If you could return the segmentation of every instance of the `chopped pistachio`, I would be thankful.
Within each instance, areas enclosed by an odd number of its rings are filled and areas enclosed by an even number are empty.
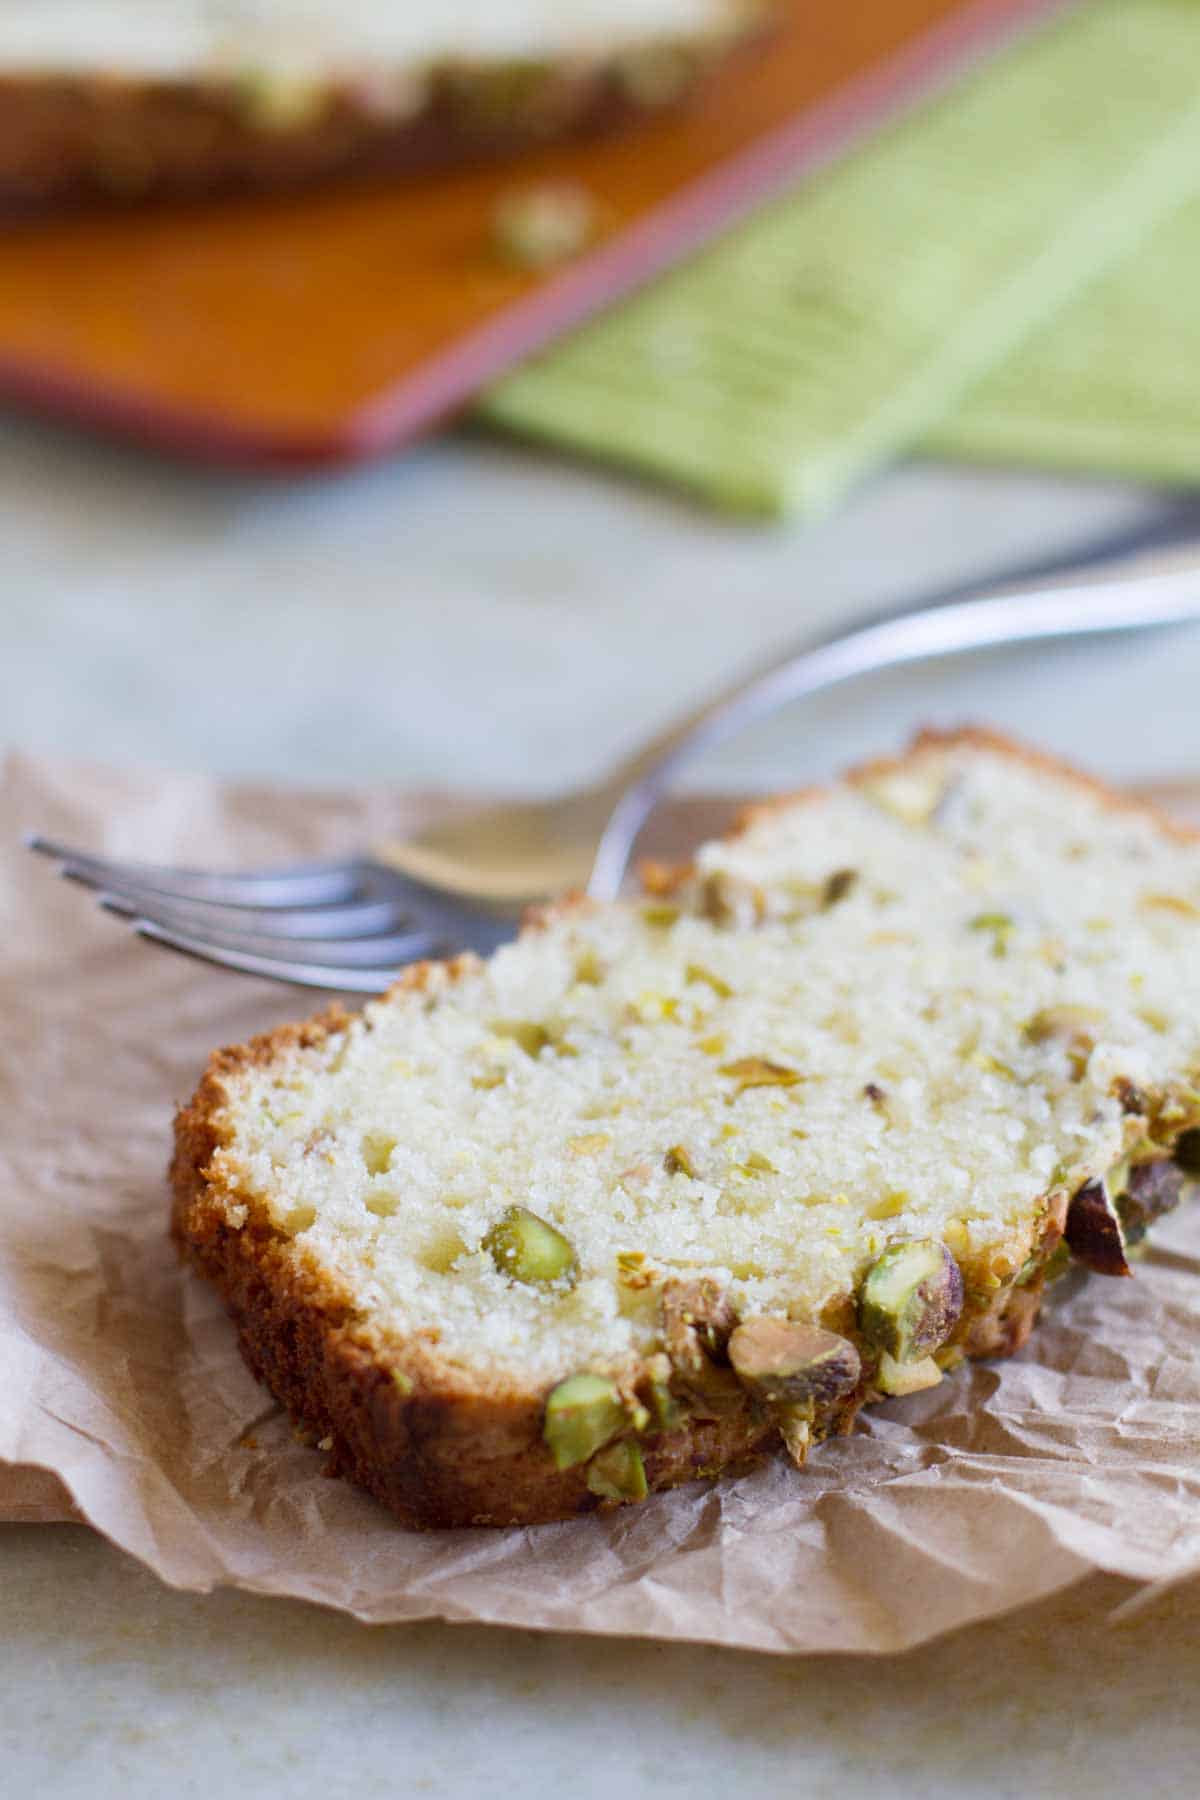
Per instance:
[[[903,1363],[914,1361],[938,1348],[949,1338],[961,1313],[964,1299],[962,1276],[954,1257],[943,1243],[934,1239],[913,1239],[894,1244],[870,1267],[859,1296],[859,1325],[870,1347]]]
[[[667,105],[684,95],[695,80],[696,56],[685,46],[659,41],[624,53],[616,66],[616,76],[624,92],[636,105],[651,108]]]
[[[387,1172],[392,1154],[396,1147],[397,1141],[394,1136],[380,1131],[373,1131],[365,1134],[362,1141],[362,1155],[368,1174],[377,1175]]]
[[[574,967],[574,978],[577,984],[597,986],[601,984],[604,978],[604,970],[597,954],[590,946],[580,952],[576,959]]]
[[[546,1284],[576,1275],[578,1265],[575,1252],[569,1241],[550,1224],[525,1208],[514,1205],[507,1209],[484,1236],[481,1247],[488,1251],[500,1272],[519,1282],[530,1285]]]
[[[1110,1192],[1106,1181],[1092,1181],[1078,1191],[1071,1200],[1066,1219],[1065,1240],[1073,1257],[1093,1272],[1114,1277],[1129,1277],[1132,1273],[1126,1252],[1126,1237],[1114,1197]]]
[[[495,1022],[491,1028],[496,1036],[514,1041],[530,1057],[536,1059],[544,1048],[552,1043],[552,1034],[546,1026],[537,1022],[516,1020]]]
[[[267,72],[251,68],[241,72],[234,82],[233,90],[239,114],[245,123],[260,131],[286,133],[314,123],[329,104],[330,92],[324,83],[296,73]]]
[[[624,1439],[596,1453],[589,1462],[587,1472],[587,1484],[590,1491],[601,1498],[628,1501],[640,1501],[646,1497],[648,1490],[641,1452],[635,1441]]]
[[[1070,1004],[1061,1004],[1042,1009],[1031,1017],[1023,1028],[1023,1034],[1027,1041],[1035,1045],[1041,1045],[1055,1040],[1070,1041],[1089,1026],[1103,1023],[1104,1013],[1095,1007]]]
[[[790,1088],[805,1078],[797,1071],[763,1057],[748,1056],[722,1066],[719,1073],[737,1081],[737,1086],[734,1098],[750,1089],[765,1087],[777,1087]]]
[[[1142,896],[1140,904],[1144,910],[1168,912],[1187,919],[1200,920],[1200,905],[1181,896],[1161,893],[1149,893]]]
[[[588,191],[580,183],[560,181],[527,186],[501,195],[492,220],[494,244],[505,260],[523,269],[540,270],[568,260],[584,249],[596,231],[595,205]]]
[[[899,1361],[883,1351],[875,1378],[876,1384],[883,1393],[895,1397],[901,1397],[939,1385],[944,1373],[932,1355],[910,1361]]]
[[[1163,1095],[1152,1109],[1151,1135],[1156,1142],[1171,1144],[1179,1137],[1200,1125],[1200,1089],[1175,1084]]]
[[[641,907],[641,916],[644,922],[653,928],[666,929],[674,925],[680,917],[680,908],[676,905],[653,903]]]
[[[364,1202],[365,1210],[379,1218],[391,1217],[398,1211],[401,1203],[400,1196],[391,1191],[369,1193]]]
[[[1024,1036],[1031,1044],[1040,1045],[1057,1041],[1063,1045],[1074,1080],[1081,1081],[1085,1076],[1095,1044],[1094,1034],[1086,1028],[1102,1022],[1105,1014],[1093,1008],[1068,1004],[1046,1008],[1034,1015],[1024,1028]]]
[[[671,1394],[670,1385],[672,1370],[669,1358],[661,1352],[648,1358],[645,1365],[645,1394],[653,1428],[652,1435],[676,1429],[683,1417],[683,1410]]]
[[[824,909],[825,884],[797,878],[783,879],[778,885],[786,896],[792,901],[784,915],[788,923],[795,923],[811,918]]]
[[[663,1019],[672,1020],[678,1012],[679,1000],[673,996],[665,995],[653,990],[644,990],[630,1006],[628,1012],[630,1019],[637,1022],[652,1023]]]
[[[873,1221],[880,1221],[896,1217],[903,1213],[910,1203],[910,1194],[905,1190],[897,1190],[890,1193],[869,1208],[866,1216]]]
[[[493,1090],[504,1084],[506,1077],[505,1070],[497,1068],[487,1070],[471,1078],[471,1087],[477,1090],[484,1091]]]
[[[1015,928],[1015,922],[1010,914],[992,911],[979,913],[969,921],[969,929],[976,932],[991,932],[993,939],[993,954],[997,957],[1003,957],[1007,955],[1009,937]]]
[[[965,1220],[959,1217],[953,1217],[946,1222],[943,1234],[945,1240],[952,1253],[958,1256],[965,1256],[970,1249],[970,1234]]]
[[[858,871],[848,868],[835,870],[827,879],[822,890],[822,908],[828,911],[847,897],[859,880]]]
[[[804,1468],[812,1441],[812,1422],[809,1410],[806,1406],[779,1408],[775,1416],[785,1449],[790,1459],[797,1468]]]
[[[411,1377],[402,1370],[395,1368],[391,1372],[391,1377],[393,1384],[400,1394],[406,1397],[414,1391],[414,1383]]]
[[[722,926],[751,927],[761,922],[766,912],[766,896],[762,888],[726,871],[715,871],[704,880],[701,897],[701,909],[705,917]]]
[[[687,981],[700,983],[709,987],[719,998],[731,998],[734,990],[726,981],[702,965],[694,962],[686,965],[685,974]]]
[[[749,1152],[741,1166],[743,1170],[753,1173],[777,1173],[775,1166],[766,1156],[758,1152]]]
[[[861,781],[861,790],[868,799],[910,825],[929,824],[946,790],[946,780],[941,774],[920,766],[893,769]]]
[[[972,1065],[985,1072],[997,1075],[1009,1080],[1016,1081],[1016,1075],[1011,1066],[988,1053],[976,1050],[972,1053],[968,1059]]]
[[[664,1168],[669,1175],[682,1174],[692,1179],[696,1178],[697,1171],[688,1150],[683,1145],[674,1145],[666,1153],[664,1159]]]
[[[605,1133],[591,1133],[569,1139],[567,1147],[570,1153],[576,1156],[587,1156],[597,1154],[611,1143],[611,1137]]]
[[[1128,1245],[1140,1242],[1151,1225],[1176,1207],[1182,1199],[1185,1175],[1177,1160],[1160,1158],[1140,1164],[1129,1171],[1119,1190],[1110,1179],[1109,1191],[1118,1193],[1117,1206]]]
[[[664,1285],[661,1298],[663,1342],[672,1367],[678,1372],[694,1375],[702,1371],[710,1359],[724,1357],[730,1334],[736,1324],[736,1315],[731,1303],[716,1281],[709,1277],[690,1281],[672,1280]]]
[[[591,1373],[580,1373],[566,1379],[553,1389],[547,1398],[543,1427],[543,1437],[560,1471],[587,1461],[626,1425],[626,1413],[617,1389],[607,1378]]]
[[[804,1404],[813,1409],[830,1405],[856,1387],[861,1371],[859,1354],[851,1342],[823,1329],[775,1317],[758,1317],[739,1325],[730,1336],[728,1348],[729,1359],[739,1379],[768,1403]]]
[[[458,1232],[452,1229],[442,1229],[423,1248],[420,1260],[424,1266],[434,1273],[447,1274],[466,1251],[466,1246]]]

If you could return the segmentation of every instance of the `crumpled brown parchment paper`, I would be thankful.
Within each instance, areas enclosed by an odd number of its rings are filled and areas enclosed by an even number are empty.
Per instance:
[[[688,1639],[773,1651],[894,1651],[1053,1592],[1096,1567],[1147,1582],[1172,1582],[1200,1568],[1200,1208],[1166,1221],[1134,1281],[1064,1281],[1032,1345],[1010,1364],[975,1367],[932,1392],[874,1411],[856,1436],[822,1447],[802,1476],[778,1461],[741,1480],[680,1490],[611,1516],[521,1531],[408,1534],[363,1494],[331,1479],[242,1365],[221,1306],[197,1279],[180,1271],[166,1235],[166,1167],[173,1105],[190,1094],[208,1050],[304,1013],[317,999],[146,948],[19,846],[31,828],[116,854],[160,860],[261,861],[345,849],[413,822],[430,803],[394,797],[309,795],[158,773],[121,774],[12,758],[0,786],[0,1519],[82,1518],[173,1584],[202,1591],[219,1584],[308,1598],[376,1622],[436,1617],[548,1629]]]

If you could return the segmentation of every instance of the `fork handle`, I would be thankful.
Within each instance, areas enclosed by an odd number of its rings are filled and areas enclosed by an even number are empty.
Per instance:
[[[880,620],[775,660],[725,689],[664,731],[621,766],[605,786],[618,797],[598,845],[588,890],[595,898],[613,898],[620,889],[633,845],[650,812],[681,765],[790,702],[876,671],[981,649],[1044,640],[1106,634],[1200,621],[1200,544],[1162,556],[1124,559],[1075,579],[986,590],[975,596]]]

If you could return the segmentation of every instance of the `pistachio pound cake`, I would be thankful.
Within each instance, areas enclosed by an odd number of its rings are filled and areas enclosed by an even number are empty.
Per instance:
[[[902,760],[865,767],[836,786],[752,810],[733,837],[706,845],[688,870],[653,873],[641,898],[604,906],[575,899],[538,916],[492,959],[421,965],[357,1017],[338,1011],[217,1055],[177,1127],[175,1232],[186,1254],[226,1297],[251,1367],[348,1474],[412,1526],[531,1523],[643,1498],[650,1490],[735,1468],[778,1448],[802,1465],[812,1442],[849,1428],[863,1403],[934,1386],[966,1356],[1008,1355],[1026,1340],[1047,1283],[1068,1263],[1125,1276],[1145,1227],[1178,1200],[1200,1140],[1200,839],[1064,768],[981,732],[922,736]]]
[[[362,165],[424,166],[461,157],[527,147],[679,101],[738,44],[762,28],[777,0],[249,0],[0,0],[0,196],[9,204],[35,206],[92,192],[115,196],[295,182]]]

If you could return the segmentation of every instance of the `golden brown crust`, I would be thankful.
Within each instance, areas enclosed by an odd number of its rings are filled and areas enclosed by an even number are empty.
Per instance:
[[[214,1054],[194,1098],[176,1117],[173,1232],[183,1254],[219,1290],[237,1325],[241,1348],[251,1368],[303,1428],[330,1446],[330,1469],[361,1484],[409,1527],[528,1524],[574,1516],[603,1504],[588,1490],[584,1468],[556,1471],[542,1437],[545,1394],[458,1366],[442,1356],[430,1332],[387,1340],[356,1313],[352,1295],[226,1180],[217,1154],[228,1139],[226,1082],[248,1068],[265,1066],[285,1052],[319,1047],[349,1016],[337,1005],[319,1016]],[[1062,1238],[1067,1196],[1058,1194],[1006,1245],[994,1247],[984,1263],[963,1269],[971,1301],[955,1336],[958,1349],[971,1358],[1012,1355],[1033,1329],[1042,1297],[1041,1269]],[[647,1481],[652,1490],[745,1467],[778,1446],[779,1431],[735,1381],[717,1382],[722,1391],[712,1417],[698,1416],[694,1395],[682,1423],[642,1441]],[[1086,786],[1114,805],[1160,816],[1067,766],[988,731],[922,732],[907,754],[963,742],[1011,755]],[[847,1432],[871,1387],[874,1362],[866,1355],[860,1388],[816,1422],[816,1436]],[[448,965],[422,964],[409,968],[390,992],[423,991],[434,974],[454,980],[478,963],[468,955]],[[850,1297],[822,1318],[823,1326],[852,1337],[856,1329]],[[813,798],[813,791],[750,809],[734,830],[742,830],[764,810]],[[854,772],[858,781],[901,766],[899,758]],[[1038,1271],[1021,1286],[1013,1283],[1030,1255]],[[247,1209],[242,1227],[231,1222],[236,1206]],[[543,926],[545,911],[532,915],[527,930]],[[1175,836],[1198,836],[1163,819]]]
[[[237,1230],[227,1220],[227,1196],[206,1174],[220,1139],[214,1122],[224,1100],[220,1074],[232,1067],[225,1052],[190,1106],[179,1114],[172,1178],[175,1192],[173,1231],[186,1256],[220,1291],[237,1325],[240,1345],[251,1369],[306,1431],[329,1444],[331,1470],[364,1486],[410,1528],[526,1524],[573,1516],[601,1505],[588,1489],[583,1469],[555,1470],[542,1437],[544,1394],[471,1379],[439,1358],[434,1344],[417,1336],[398,1347],[376,1341],[356,1315],[351,1297],[279,1232],[254,1221]],[[766,1449],[772,1428],[745,1409],[720,1419],[695,1420],[648,1443],[645,1450],[646,1480],[657,1489],[751,1462]]]

